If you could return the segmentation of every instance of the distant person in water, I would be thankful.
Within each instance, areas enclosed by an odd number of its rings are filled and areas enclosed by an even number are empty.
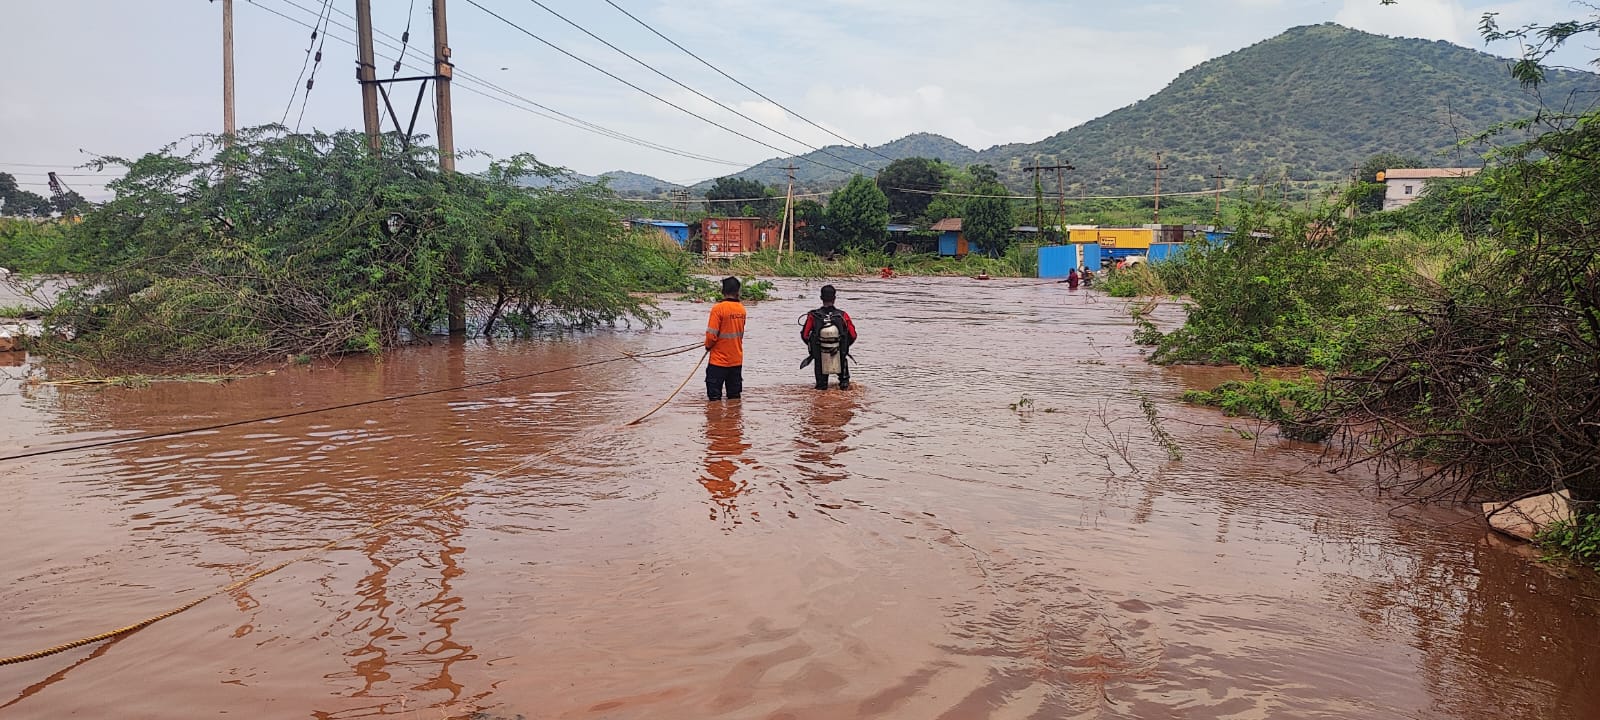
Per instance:
[[[1091,287],[1095,277],[1095,272],[1085,266],[1081,275],[1081,281],[1084,287],[1087,288]]]
[[[1069,271],[1066,282],[1069,286],[1069,290],[1075,290],[1079,288],[1080,278],[1077,268],[1074,268]]]
[[[709,354],[705,378],[709,400],[715,401],[723,398],[725,389],[727,399],[740,399],[742,391],[743,340],[747,316],[744,306],[739,302],[740,282],[736,277],[726,277],[721,282],[723,299],[711,309],[705,336],[704,345]]]
[[[838,375],[838,387],[842,390],[850,388],[849,349],[857,337],[856,329],[847,313],[835,307],[836,288],[830,284],[822,287],[820,293],[822,306],[807,313],[801,331],[801,340],[807,344],[808,356],[801,367],[814,363],[815,389],[827,390],[830,374]]]

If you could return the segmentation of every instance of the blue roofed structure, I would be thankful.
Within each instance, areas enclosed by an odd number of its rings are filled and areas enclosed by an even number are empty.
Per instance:
[[[632,227],[652,227],[666,235],[682,247],[686,246],[689,238],[689,225],[683,222],[648,219],[632,219],[628,221]]]

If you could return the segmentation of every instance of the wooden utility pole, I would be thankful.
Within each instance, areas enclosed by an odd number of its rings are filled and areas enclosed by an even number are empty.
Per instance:
[[[1160,200],[1161,174],[1166,168],[1162,163],[1162,152],[1156,152],[1156,165],[1151,169],[1155,171],[1155,185],[1154,216],[1153,220],[1154,224],[1159,225]]]
[[[233,0],[222,0],[223,87],[223,131],[225,144],[231,146],[236,132],[235,115],[234,49],[233,36]]]
[[[453,64],[450,60],[451,52],[448,41],[446,10],[446,0],[432,0],[434,31],[434,48],[437,141],[441,171],[452,173],[455,169],[455,159],[451,97],[451,78],[453,74]]]
[[[361,87],[363,110],[364,129],[368,139],[369,149],[375,153],[381,152],[381,124],[378,106],[378,91],[375,64],[370,0],[356,0],[356,14],[358,41],[358,68],[357,77]]]

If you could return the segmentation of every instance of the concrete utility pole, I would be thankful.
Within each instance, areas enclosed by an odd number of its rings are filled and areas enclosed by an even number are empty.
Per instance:
[[[1216,174],[1212,176],[1216,183],[1214,194],[1215,202],[1215,206],[1213,224],[1220,222],[1220,200],[1223,180],[1228,178],[1222,174],[1222,166],[1219,164]]]
[[[1057,176],[1058,190],[1058,219],[1064,222],[1065,208],[1064,183],[1063,171],[1069,171],[1077,169],[1069,162],[1061,162],[1048,166],[1041,165],[1036,161],[1034,166],[1024,168],[1025,171],[1033,171],[1035,175],[1036,213],[1036,219],[1040,239],[1044,237],[1044,228],[1042,222],[1042,192],[1039,173],[1046,170],[1054,170]]]
[[[1155,187],[1154,216],[1153,220],[1154,224],[1159,225],[1161,174],[1166,168],[1162,163],[1162,152],[1156,152],[1156,165],[1151,169],[1155,171]]]
[[[455,159],[450,87],[453,65],[450,60],[451,52],[448,41],[446,0],[432,0],[436,105],[436,126],[440,169],[442,174],[454,173]],[[467,328],[465,288],[459,285],[452,285],[447,295],[448,331],[450,335],[465,335]],[[458,269],[460,260],[454,259],[451,264]]]
[[[780,227],[779,250],[781,255],[784,251],[786,237],[790,253],[794,253],[793,220],[793,188],[795,167],[792,162],[786,167],[788,181],[786,195],[786,202],[783,221]]]
[[[450,85],[453,69],[448,38],[446,14],[446,0],[432,0],[434,31],[434,53],[436,100],[436,121],[441,171],[454,172],[455,160]]]
[[[378,91],[375,64],[370,0],[356,0],[356,14],[358,41],[358,69],[357,78],[361,85],[364,127],[370,150],[375,153],[381,152],[381,124],[378,106]]]
[[[223,85],[223,131],[225,144],[231,146],[236,132],[235,115],[235,98],[233,36],[233,0],[222,0]]]
[[[1036,155],[1033,171],[1035,176],[1035,183],[1034,187],[1036,203],[1036,232],[1041,234],[1043,230],[1042,217],[1042,187],[1040,177],[1040,172],[1042,168]]]
[[[1056,169],[1058,190],[1058,220],[1057,224],[1061,226],[1060,230],[1064,231],[1065,221],[1065,204],[1063,167],[1058,165]]]

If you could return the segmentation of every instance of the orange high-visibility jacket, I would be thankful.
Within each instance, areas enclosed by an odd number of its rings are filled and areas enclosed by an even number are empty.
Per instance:
[[[741,366],[743,362],[743,339],[746,322],[746,310],[740,302],[733,300],[722,300],[712,308],[708,322],[704,344],[709,352],[709,362],[714,365],[725,367]]]

